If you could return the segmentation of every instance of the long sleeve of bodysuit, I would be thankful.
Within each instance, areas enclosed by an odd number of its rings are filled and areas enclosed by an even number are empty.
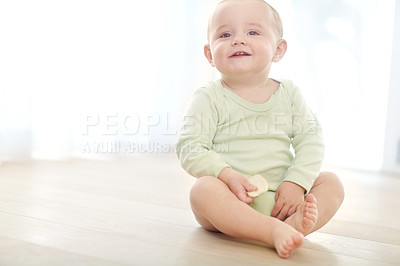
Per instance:
[[[305,188],[307,193],[310,190],[315,180],[318,176],[324,155],[324,147],[321,126],[307,105],[298,88],[292,85],[287,87],[292,88],[288,92],[291,103],[292,115],[292,145],[295,152],[295,156],[291,166],[288,169],[284,181],[290,181],[298,184]]]
[[[188,173],[198,178],[204,176],[218,176],[222,169],[229,166],[221,157],[217,152],[213,151],[213,140],[216,133],[218,120],[218,100],[214,91],[208,88],[200,88],[195,92],[183,118],[176,148],[176,152],[182,166]]]

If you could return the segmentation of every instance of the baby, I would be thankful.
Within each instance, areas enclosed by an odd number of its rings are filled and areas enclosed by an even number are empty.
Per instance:
[[[286,52],[287,43],[283,38],[282,23],[276,10],[262,0],[224,0],[219,3],[209,21],[208,42],[204,47],[204,53],[209,63],[221,73],[221,79],[210,82],[196,91],[188,108],[180,130],[177,151],[182,167],[190,174],[198,178],[191,190],[190,199],[192,210],[198,222],[208,230],[221,232],[234,237],[245,238],[263,242],[275,249],[280,257],[288,258],[296,248],[301,246],[304,236],[318,230],[330,220],[339,208],[344,198],[343,186],[335,174],[326,172],[320,173],[324,150],[320,125],[307,106],[298,88],[291,81],[270,79],[269,75],[272,64],[280,61]],[[257,187],[249,182],[248,177],[258,174],[265,178],[269,185],[269,190],[256,197],[250,197],[248,193],[256,191]],[[290,146],[294,149],[295,156],[291,153]]]

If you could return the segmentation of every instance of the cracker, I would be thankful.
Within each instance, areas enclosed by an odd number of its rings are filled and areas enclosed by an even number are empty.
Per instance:
[[[248,179],[252,184],[258,187],[258,190],[250,192],[247,192],[248,196],[252,197],[256,197],[265,192],[268,191],[268,183],[266,179],[260,175],[252,175],[254,176],[250,176]]]

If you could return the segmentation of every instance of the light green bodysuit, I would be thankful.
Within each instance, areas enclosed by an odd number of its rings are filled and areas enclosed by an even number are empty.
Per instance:
[[[185,114],[179,133],[179,137],[176,150],[182,166],[188,173],[196,177],[209,176],[217,177],[223,168],[230,167],[248,177],[252,175],[259,174],[266,178],[269,184],[269,191],[261,195],[252,203],[253,207],[263,213],[269,215],[274,204],[274,192],[283,181],[291,181],[303,187],[308,193],[319,173],[323,158],[324,148],[320,125],[306,104],[298,88],[290,81],[285,80],[279,81],[280,87],[265,104],[255,104],[245,100],[233,92],[223,87],[220,80],[210,81],[207,85],[196,90]],[[291,144],[294,151],[294,157],[290,149]]]

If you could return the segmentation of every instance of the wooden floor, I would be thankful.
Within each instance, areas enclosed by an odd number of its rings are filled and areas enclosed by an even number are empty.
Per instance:
[[[400,265],[400,176],[335,169],[345,184],[346,198],[342,207],[332,221],[318,232],[309,235],[301,248],[288,260],[281,260],[274,251],[260,244],[231,238],[221,234],[208,232],[199,227],[192,215],[188,200],[189,189],[195,180],[182,171],[173,154],[135,156],[101,161],[75,160],[60,162],[3,163],[0,167],[0,265],[100,265],[332,265]]]

